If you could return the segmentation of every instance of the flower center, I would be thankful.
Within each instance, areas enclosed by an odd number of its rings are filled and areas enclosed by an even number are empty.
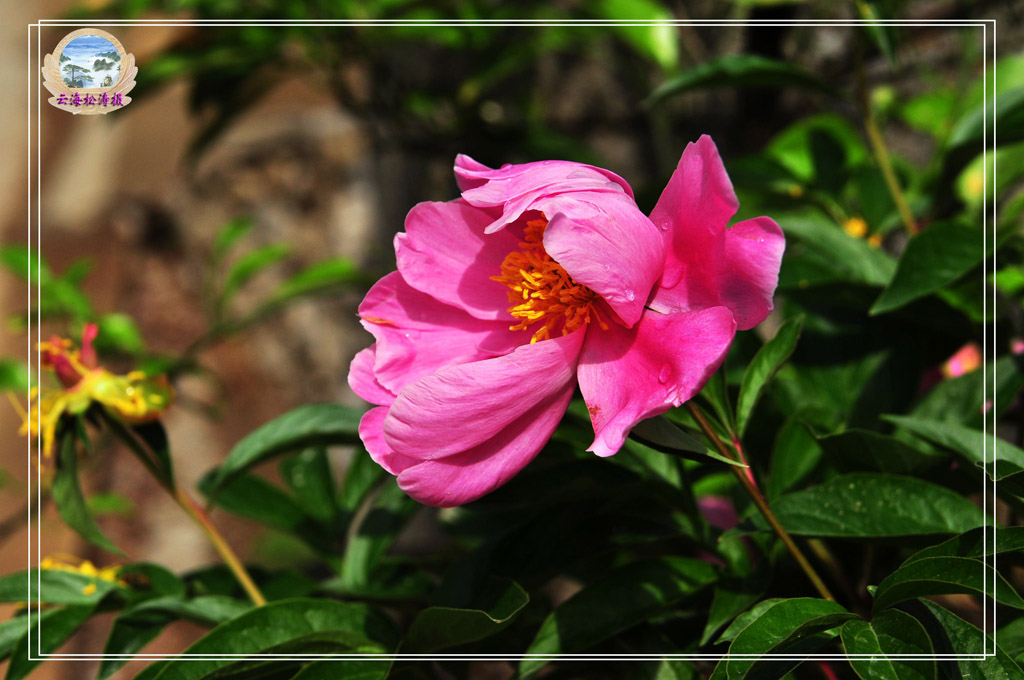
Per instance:
[[[576,282],[544,249],[542,239],[548,220],[543,218],[527,221],[524,241],[518,244],[522,250],[508,253],[501,266],[501,275],[491,279],[507,286],[509,299],[513,304],[507,311],[520,322],[511,326],[509,330],[527,330],[536,324],[542,325],[532,333],[531,344],[548,338],[561,326],[561,335],[566,335],[595,320],[604,330],[608,328],[597,309],[599,297],[594,291]]]

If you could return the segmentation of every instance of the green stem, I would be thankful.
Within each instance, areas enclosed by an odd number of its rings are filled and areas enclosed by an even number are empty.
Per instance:
[[[857,56],[856,87],[864,125],[869,144],[876,161],[883,175],[884,180],[903,222],[908,234],[912,236],[918,232],[919,228],[903,192],[893,169],[887,147],[875,120],[865,81],[863,64],[862,47],[859,47]]]
[[[257,607],[265,604],[266,600],[233,550],[216,528],[203,508],[186,492],[175,484],[167,482],[154,462],[154,455],[149,451],[147,446],[123,424],[107,414],[102,412],[101,417],[113,433],[128,446],[144,466],[190,518],[199,526],[252,601]]]
[[[754,503],[776,534],[780,538],[820,595],[826,600],[835,601],[835,599],[823,581],[792,538],[777,519],[763,495],[754,483],[752,475],[748,474],[749,468],[742,468],[735,466],[729,466],[734,475],[750,496]],[[712,427],[703,413],[697,405],[690,401],[685,404],[702,430],[721,455],[731,460],[736,460],[732,453]]]

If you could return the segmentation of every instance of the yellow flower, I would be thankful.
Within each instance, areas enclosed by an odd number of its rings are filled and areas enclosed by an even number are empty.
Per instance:
[[[859,217],[853,217],[845,221],[842,226],[843,230],[849,235],[856,238],[862,238],[866,235],[868,230],[866,221]]]
[[[98,332],[96,324],[87,324],[83,331],[83,341],[81,351],[68,339],[56,337],[38,344],[42,366],[49,369],[54,373],[63,388],[41,390],[37,387],[31,390],[29,408],[23,408],[12,395],[8,395],[23,422],[18,434],[41,438],[44,460],[51,457],[58,424],[64,413],[76,415],[83,413],[94,403],[100,403],[110,415],[129,423],[140,423],[155,420],[170,406],[173,398],[173,391],[165,376],[150,377],[139,371],[134,371],[124,375],[114,374],[99,365],[92,343]]]
[[[47,556],[41,561],[39,566],[40,570],[60,571],[80,574],[84,576],[93,578],[94,582],[90,583],[83,587],[82,594],[89,595],[95,593],[97,589],[96,580],[102,580],[125,588],[129,585],[118,577],[122,566],[114,565],[98,569],[90,560],[83,560],[77,565],[60,557],[51,557]]]

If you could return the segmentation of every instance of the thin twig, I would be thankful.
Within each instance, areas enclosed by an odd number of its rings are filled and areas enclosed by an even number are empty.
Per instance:
[[[761,492],[748,476],[745,468],[729,466],[734,475],[750,496],[761,513],[792,555],[820,595],[826,600],[835,601],[835,599],[823,581],[792,538],[777,519]],[[710,424],[701,410],[693,401],[688,401],[686,406],[702,430],[721,455],[731,460],[737,460]]]

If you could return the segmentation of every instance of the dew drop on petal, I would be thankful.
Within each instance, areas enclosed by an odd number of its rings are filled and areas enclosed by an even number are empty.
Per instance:
[[[658,378],[660,383],[665,384],[668,380],[671,375],[671,368],[669,364],[664,364],[659,373]]]
[[[633,290],[631,289],[626,289],[624,293],[625,296],[628,301],[632,302],[635,298],[635,294]]]

